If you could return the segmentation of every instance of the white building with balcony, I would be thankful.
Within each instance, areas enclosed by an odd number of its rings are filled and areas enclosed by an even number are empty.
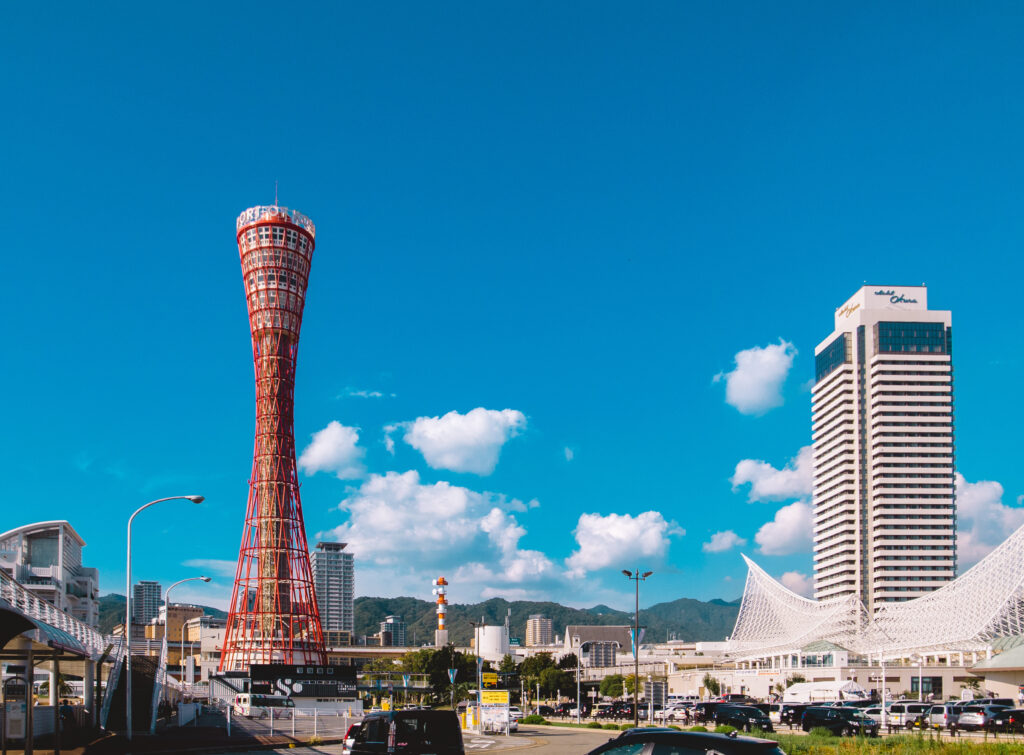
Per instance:
[[[67,521],[58,520],[29,524],[0,534],[0,570],[27,589],[86,624],[96,628],[99,623],[99,598],[98,569],[82,566],[82,552],[85,542]]]

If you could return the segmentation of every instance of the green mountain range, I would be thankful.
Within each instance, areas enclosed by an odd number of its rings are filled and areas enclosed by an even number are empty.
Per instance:
[[[470,621],[480,621],[482,616],[487,624],[502,624],[510,610],[510,635],[525,640],[526,618],[535,613],[552,619],[554,634],[562,638],[566,625],[629,625],[633,623],[633,612],[622,612],[601,604],[588,609],[575,609],[552,602],[510,601],[494,598],[478,604],[450,604],[447,616],[450,641],[458,645],[468,645],[472,636]],[[647,628],[644,641],[660,642],[672,639],[691,641],[722,641],[731,633],[739,610],[739,600],[728,602],[716,599],[708,602],[685,598],[640,609],[640,623]],[[356,635],[372,635],[379,631],[379,624],[388,615],[401,615],[407,626],[406,640],[409,645],[432,643],[436,624],[436,604],[411,597],[386,598],[358,597],[354,606]]]
[[[472,635],[471,621],[479,621],[482,616],[486,623],[494,625],[503,623],[510,610],[510,635],[525,640],[525,625],[529,615],[540,614],[552,620],[554,635],[563,637],[566,625],[629,625],[633,623],[632,614],[601,605],[586,609],[575,609],[551,602],[511,601],[495,598],[477,604],[450,604],[447,616],[450,640],[458,645],[469,645]],[[717,599],[706,602],[686,598],[640,609],[640,624],[646,627],[645,642],[660,642],[672,639],[691,641],[722,641],[732,631],[739,609],[739,600],[729,602]],[[356,635],[372,635],[379,631],[379,624],[388,615],[401,615],[407,626],[407,644],[432,643],[436,624],[436,603],[410,597],[385,598],[359,597],[354,602]],[[114,593],[100,597],[100,631],[107,634],[124,619],[125,597]],[[223,618],[226,612],[209,606],[200,606],[207,615]]]
[[[112,593],[99,597],[99,629],[101,633],[106,634],[111,633],[115,625],[123,622],[125,613],[126,598],[122,595]],[[208,615],[220,618],[226,618],[227,613],[219,609],[207,606],[199,606]]]

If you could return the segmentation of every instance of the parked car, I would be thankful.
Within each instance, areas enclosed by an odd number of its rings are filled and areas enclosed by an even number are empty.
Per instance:
[[[544,705],[539,705],[531,710],[531,715],[552,716],[560,715],[555,707]]]
[[[360,727],[356,733],[350,749],[351,755],[381,755],[385,753],[400,753],[404,755],[465,755],[459,718],[454,711],[436,710],[420,710],[416,711],[403,711],[371,712],[365,716]]]
[[[834,735],[853,736],[878,736],[879,724],[858,708],[843,707],[811,706],[804,711],[801,726],[804,731],[809,731],[814,728],[822,727],[830,730]]]
[[[933,705],[928,712],[928,724],[931,728],[942,729],[948,729],[954,724],[958,722],[959,714],[959,709],[952,704],[951,703]]]
[[[998,713],[990,720],[990,729],[994,731],[1017,733],[1024,732],[1024,708],[1009,708]]]
[[[972,701],[977,705],[993,705],[1004,706],[1010,708],[1014,708],[1016,705],[1015,701],[1010,698],[999,698],[992,697],[988,698],[983,698]]]
[[[758,702],[756,699],[745,694],[739,694],[731,693],[723,695],[719,698],[720,701],[735,704],[753,704]]]
[[[999,713],[1011,709],[1006,706],[986,705],[971,705],[964,708],[959,717],[957,727],[969,731],[980,730],[988,727],[991,722]]]
[[[590,751],[587,755],[665,755],[714,752],[720,755],[785,755],[776,741],[742,736],[709,733],[685,732],[647,729],[632,729]]]
[[[926,710],[930,708],[930,704],[913,702],[900,701],[892,703],[888,710],[887,717],[887,725],[893,727],[901,727],[912,728],[914,719]]]
[[[511,720],[518,722],[520,720],[524,717],[522,710],[517,706],[513,705],[509,707],[509,712]]]
[[[692,710],[693,706],[693,702],[677,702],[671,703],[663,709],[655,712],[655,720],[669,721],[688,720],[689,714]]]
[[[355,722],[350,725],[345,735],[345,738],[342,745],[342,755],[351,755],[351,747],[355,740],[355,736],[362,724],[362,722]]]
[[[715,713],[718,707],[724,704],[720,702],[702,702],[696,704],[693,711],[694,717],[694,721],[698,723],[706,723],[715,721]]]
[[[720,725],[729,725],[746,732],[758,729],[765,731],[773,731],[773,725],[767,714],[757,708],[747,705],[723,705],[716,711],[716,723]]]
[[[808,703],[784,703],[780,712],[780,724],[784,724],[792,727],[797,725],[802,721],[803,712],[811,705]]]

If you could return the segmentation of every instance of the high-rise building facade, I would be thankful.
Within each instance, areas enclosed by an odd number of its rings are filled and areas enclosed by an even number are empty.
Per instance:
[[[99,627],[99,589],[97,568],[82,566],[82,550],[86,543],[67,521],[57,520],[29,524],[0,534],[0,571],[31,592],[88,625]]]
[[[319,542],[310,556],[311,566],[322,628],[325,633],[347,632],[351,634],[354,630],[354,561],[353,554],[345,551],[347,543],[327,542]]]
[[[928,310],[925,286],[864,286],[835,312],[834,330],[815,350],[816,381],[812,393],[814,477],[813,492],[815,597],[821,601],[855,593],[872,613],[881,603],[910,600],[939,587],[956,577],[952,341],[951,312]]]
[[[525,641],[527,646],[544,645],[549,645],[553,643],[553,627],[552,620],[539,614],[529,615],[526,625]]]
[[[148,624],[159,615],[161,607],[162,588],[159,582],[152,581],[140,581],[133,585],[132,608],[132,622],[138,624]]]
[[[388,615],[380,625],[380,642],[381,646],[391,646],[402,647],[406,646],[406,625],[401,616],[393,615]]]
[[[236,237],[249,316],[255,375],[256,420],[255,439],[245,522],[226,629],[220,671],[248,670],[251,664],[326,664],[326,654],[312,578],[297,477],[294,432],[294,393],[299,337],[315,238],[315,225],[302,213],[275,205],[249,208],[236,219]]]

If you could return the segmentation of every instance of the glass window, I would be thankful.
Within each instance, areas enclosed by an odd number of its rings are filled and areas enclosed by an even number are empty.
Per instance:
[[[638,755],[645,747],[647,743],[639,742],[633,742],[620,745],[603,751],[602,755]],[[676,747],[671,745],[656,744],[653,755],[704,755],[702,751],[698,751],[687,748]]]

